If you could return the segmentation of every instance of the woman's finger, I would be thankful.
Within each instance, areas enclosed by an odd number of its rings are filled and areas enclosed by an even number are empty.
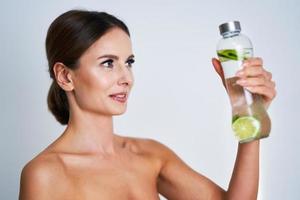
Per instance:
[[[212,63],[213,65],[215,70],[218,74],[221,79],[224,86],[226,89],[224,74],[220,61],[215,58],[212,59]]]
[[[250,67],[246,67],[238,71],[236,75],[239,77],[247,77],[264,76],[267,80],[271,80],[272,78],[272,74],[264,69],[262,68],[264,67],[258,66],[248,66]]]
[[[262,75],[257,77],[252,77],[242,78],[238,80],[237,81],[236,83],[244,87],[250,87],[261,86],[265,86],[270,88],[274,88],[275,86],[275,82],[267,79],[263,76]]]
[[[252,57],[250,58],[249,58],[243,61],[243,66],[256,66],[254,65],[259,66],[263,66],[263,62],[262,58],[258,57]]]
[[[265,97],[266,103],[267,103],[271,101],[275,98],[277,92],[276,92],[275,88],[271,88],[264,86],[258,86],[254,87],[245,87],[246,89],[252,93],[254,93],[259,94],[263,96],[264,99]]]

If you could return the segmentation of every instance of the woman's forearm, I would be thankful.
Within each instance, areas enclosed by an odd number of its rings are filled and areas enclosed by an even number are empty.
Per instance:
[[[234,168],[226,196],[226,199],[231,200],[256,200],[258,191],[259,179],[259,139],[248,143],[240,144],[239,143],[237,155]]]

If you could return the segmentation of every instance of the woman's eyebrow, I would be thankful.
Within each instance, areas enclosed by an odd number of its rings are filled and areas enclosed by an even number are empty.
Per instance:
[[[110,54],[106,54],[101,56],[100,56],[96,59],[106,58],[110,58],[118,60],[120,58],[118,56]]]
[[[133,54],[129,56],[128,59],[130,59],[134,58],[134,55]]]
[[[104,55],[103,55],[97,58],[97,60],[103,58],[109,58],[117,60],[119,59],[119,57],[115,55],[110,54],[106,54]],[[132,55],[130,55],[127,59],[135,58],[134,57],[133,53]]]

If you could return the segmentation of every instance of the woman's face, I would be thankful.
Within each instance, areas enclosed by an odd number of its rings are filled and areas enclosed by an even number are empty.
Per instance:
[[[76,102],[80,108],[87,111],[105,115],[120,115],[126,111],[127,103],[127,99],[134,82],[131,66],[134,61],[132,50],[131,41],[128,35],[122,30],[118,28],[112,28],[92,45],[79,59],[79,68],[73,71],[74,93]],[[122,93],[118,95],[117,93]]]

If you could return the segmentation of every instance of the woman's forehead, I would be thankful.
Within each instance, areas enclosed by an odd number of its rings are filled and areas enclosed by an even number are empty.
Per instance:
[[[122,30],[118,28],[113,28],[106,33],[95,42],[87,51],[87,53],[97,54],[98,58],[102,54],[132,54],[132,49],[130,37],[127,34],[127,33]]]

